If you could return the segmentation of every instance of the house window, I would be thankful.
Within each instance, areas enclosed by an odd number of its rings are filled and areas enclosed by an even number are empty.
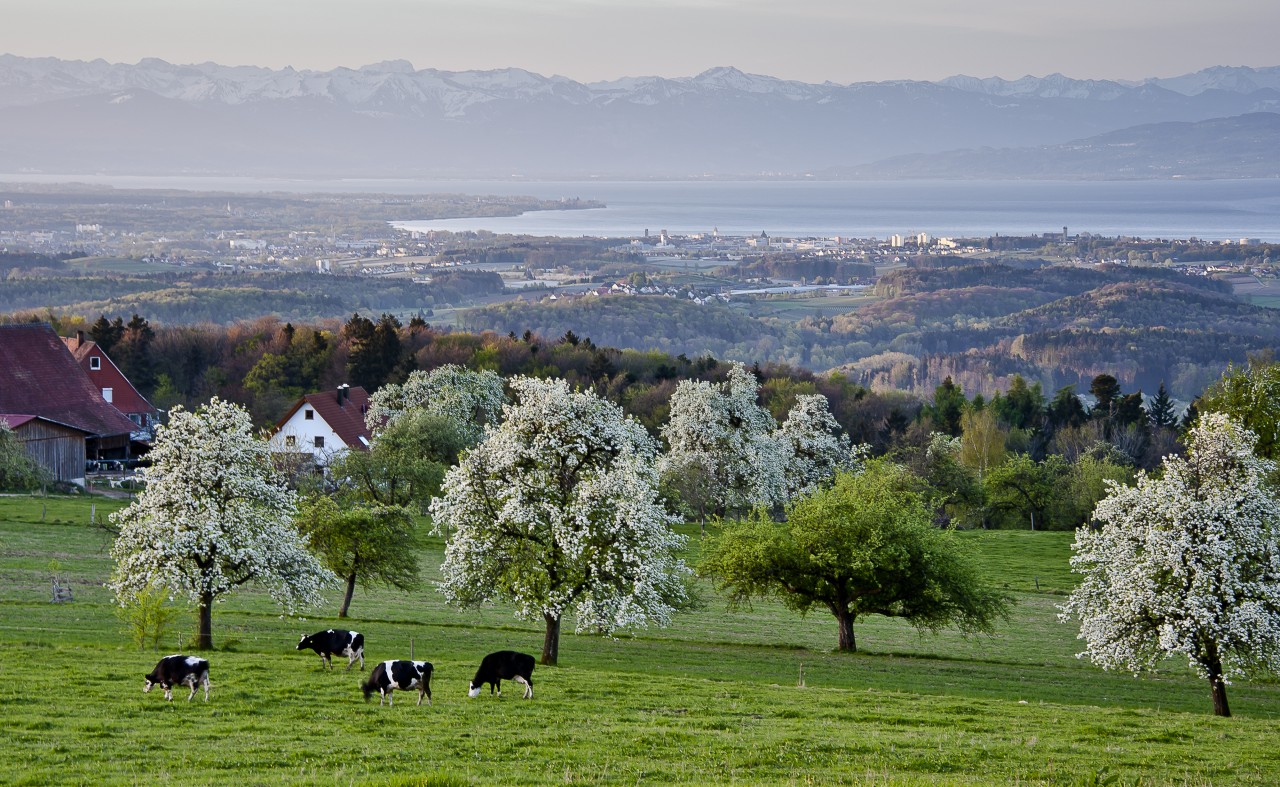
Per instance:
[[[314,439],[314,448],[324,448],[325,440],[323,436],[316,436]]]
[[[90,370],[101,370],[101,358],[98,356],[90,356]]]
[[[314,411],[307,409],[309,410],[304,410],[304,420],[314,420]]]
[[[285,446],[291,448],[296,446],[297,441],[296,436],[292,435],[286,435],[285,438]]]
[[[102,388],[102,395],[104,400],[109,403],[113,402],[113,388]]]

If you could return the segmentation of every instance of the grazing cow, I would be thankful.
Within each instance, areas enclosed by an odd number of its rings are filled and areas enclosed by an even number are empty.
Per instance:
[[[330,629],[315,634],[303,636],[297,645],[296,650],[310,648],[320,656],[323,666],[332,667],[331,655],[347,656],[349,660],[347,671],[349,671],[358,657],[362,670],[364,666],[363,650],[364,638],[360,632]]]
[[[501,696],[501,680],[506,679],[522,683],[525,687],[523,698],[532,698],[533,694],[531,675],[535,665],[535,658],[530,655],[512,651],[501,651],[492,653],[484,657],[469,687],[468,696],[474,698],[480,694],[483,684],[490,684],[491,692]]]
[[[210,686],[209,679],[209,664],[207,660],[183,655],[171,655],[161,659],[153,671],[145,676],[144,693],[149,693],[154,686],[159,685],[164,691],[166,700],[172,701],[172,690],[174,686],[187,685],[191,690],[188,701],[194,697],[198,685],[203,685],[205,702],[209,697]]]
[[[433,667],[431,663],[425,661],[389,660],[376,664],[368,680],[361,684],[366,702],[376,690],[380,695],[380,706],[385,699],[388,705],[393,705],[393,691],[397,689],[406,690],[417,688],[419,694],[418,705],[421,706],[424,695],[431,706],[430,680]]]

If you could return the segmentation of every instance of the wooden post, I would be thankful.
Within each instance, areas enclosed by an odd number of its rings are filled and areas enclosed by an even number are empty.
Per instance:
[[[96,524],[96,502],[91,504],[91,517],[90,524]]]

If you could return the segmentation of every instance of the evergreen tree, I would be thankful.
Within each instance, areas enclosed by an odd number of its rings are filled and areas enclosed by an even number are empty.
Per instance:
[[[961,433],[961,417],[967,405],[967,401],[960,386],[956,385],[949,375],[944,380],[935,390],[932,405],[926,409],[927,414],[933,419],[935,430],[943,432],[953,437],[958,437]]]
[[[1161,428],[1174,426],[1177,422],[1173,403],[1167,392],[1165,382],[1162,380],[1155,396],[1149,406],[1148,419],[1153,426]]]

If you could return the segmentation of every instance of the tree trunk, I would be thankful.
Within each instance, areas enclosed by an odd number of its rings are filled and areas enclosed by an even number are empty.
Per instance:
[[[1209,678],[1214,712],[1216,716],[1231,717],[1227,699],[1226,686],[1223,677],[1220,661],[1215,654],[1211,659],[1209,666]]]
[[[348,613],[349,606],[352,599],[356,581],[356,573],[353,571],[346,579],[346,588],[343,601],[338,616],[340,618],[346,618]]]
[[[196,646],[198,650],[209,650],[213,649],[212,632],[212,616],[213,594],[207,593],[201,593],[198,608],[198,630]]]
[[[540,664],[555,666],[558,661],[558,649],[561,621],[560,617],[544,614],[546,625],[543,649]]]
[[[839,626],[839,651],[856,652],[856,642],[853,625],[856,617],[846,610],[835,612]]]

